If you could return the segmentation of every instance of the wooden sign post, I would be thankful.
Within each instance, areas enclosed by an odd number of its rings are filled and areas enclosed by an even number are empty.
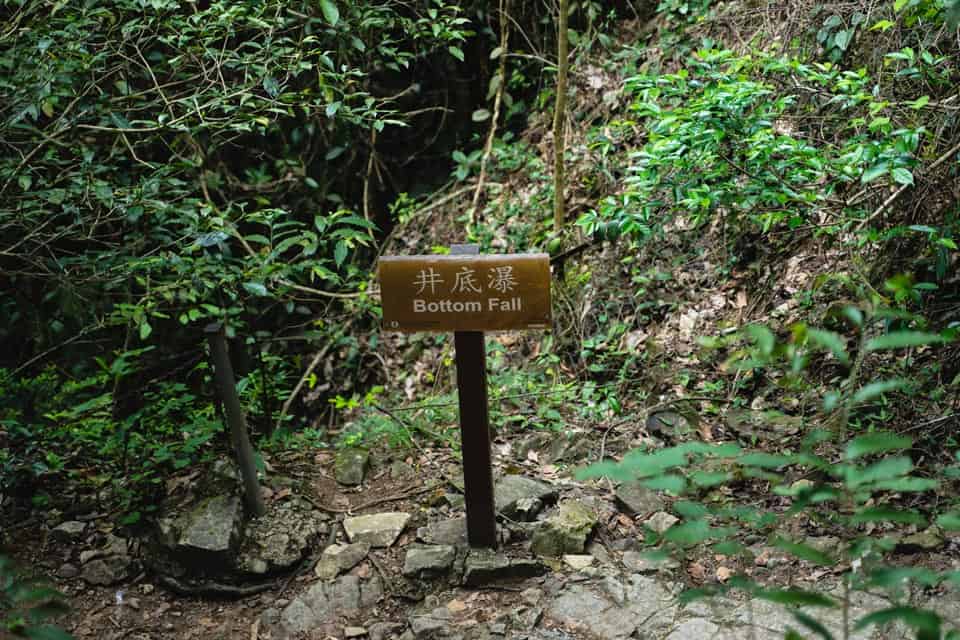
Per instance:
[[[491,457],[484,330],[547,328],[550,323],[550,282],[549,257],[545,254],[479,255],[477,245],[454,245],[449,256],[381,257],[379,268],[384,329],[404,332],[427,331],[454,331],[468,540],[469,546],[495,548],[497,544]]]

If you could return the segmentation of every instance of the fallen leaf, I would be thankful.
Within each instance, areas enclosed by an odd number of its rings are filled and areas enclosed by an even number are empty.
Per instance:
[[[455,614],[464,611],[467,607],[466,603],[458,599],[454,599],[447,603],[446,607],[448,611]]]
[[[733,571],[729,568],[725,566],[719,566],[716,571],[716,576],[718,580],[722,583],[724,583],[732,577]]]
[[[706,570],[704,566],[698,562],[688,565],[687,571],[691,578],[694,582],[702,583],[706,578]]]
[[[534,450],[530,450],[529,452],[528,450],[526,457],[528,461],[535,462],[539,462],[539,457],[538,453]]]
[[[746,291],[741,290],[736,293],[736,307],[739,309],[745,308],[748,304]]]

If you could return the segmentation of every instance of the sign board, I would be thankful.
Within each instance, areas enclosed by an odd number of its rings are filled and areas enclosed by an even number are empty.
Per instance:
[[[445,255],[385,256],[379,260],[379,269],[384,329],[405,332],[432,331],[485,331],[546,328],[550,326],[551,314],[549,256],[545,254],[507,254],[503,255]]]

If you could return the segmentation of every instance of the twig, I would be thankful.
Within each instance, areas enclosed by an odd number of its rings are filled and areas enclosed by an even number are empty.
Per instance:
[[[275,429],[279,429],[290,407],[302,389],[307,380],[313,372],[316,367],[329,350],[331,345],[327,343],[316,355],[297,383],[290,395],[284,403],[282,407],[275,425]]]
[[[413,490],[380,498],[357,505],[345,508],[332,507],[324,504],[308,496],[302,496],[314,506],[319,509],[330,513],[347,514],[366,509],[375,506],[390,502],[393,502],[424,494],[434,490],[440,487],[443,483],[433,483],[433,484]]]
[[[914,184],[903,184],[892,194],[869,216],[858,225],[855,229],[860,230],[882,214],[893,205],[906,190]],[[927,172],[931,172],[949,159],[955,154],[960,152],[960,143],[959,142],[938,158],[928,167]]]
[[[508,0],[500,0],[499,7],[500,31],[500,55],[498,73],[499,82],[495,96],[490,128],[488,134],[483,155],[481,160],[479,177],[469,211],[468,217],[471,227],[476,224],[477,209],[480,197],[485,185],[487,174],[487,167],[497,130],[503,94],[506,83],[506,57],[508,46],[508,38],[509,34],[506,4]]]

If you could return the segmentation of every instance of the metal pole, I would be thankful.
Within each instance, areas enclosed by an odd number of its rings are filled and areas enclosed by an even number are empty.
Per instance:
[[[254,452],[249,440],[247,426],[235,385],[235,379],[228,352],[226,339],[221,323],[213,323],[206,326],[205,332],[208,338],[215,369],[215,379],[219,394],[224,407],[225,416],[230,428],[231,436],[244,488],[245,500],[248,508],[255,517],[262,516],[266,510],[257,476]]]
[[[461,445],[463,465],[468,542],[471,547],[496,548],[497,543],[491,456],[484,332],[454,332],[461,435]],[[478,254],[480,248],[476,245],[453,245],[450,252],[456,254]]]

